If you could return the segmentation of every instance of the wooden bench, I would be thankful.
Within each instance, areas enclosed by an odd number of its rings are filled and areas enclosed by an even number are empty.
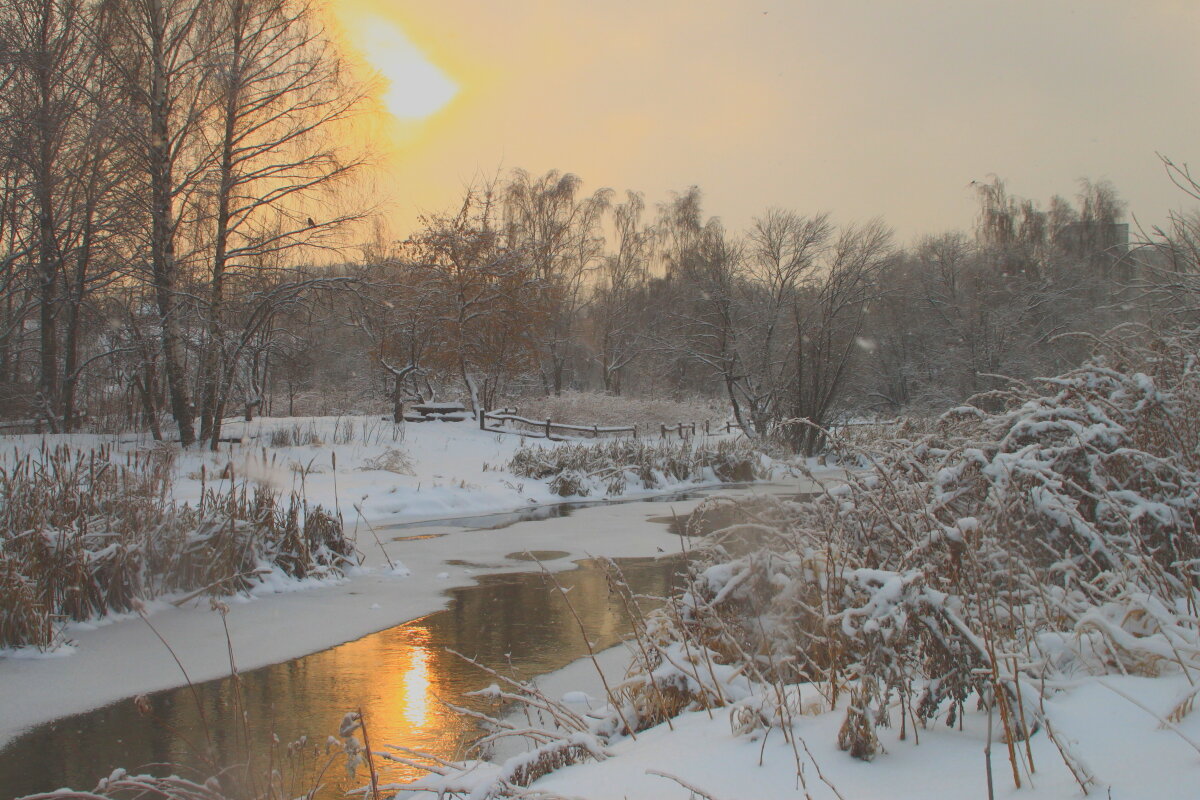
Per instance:
[[[455,402],[445,402],[443,403],[426,403],[416,404],[410,407],[411,412],[404,415],[405,421],[416,422],[438,421],[447,422],[458,422],[474,418],[463,404]]]

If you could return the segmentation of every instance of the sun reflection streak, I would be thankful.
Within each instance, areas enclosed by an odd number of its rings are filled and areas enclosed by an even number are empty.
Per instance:
[[[401,677],[403,704],[402,712],[406,721],[414,727],[422,727],[427,723],[428,717],[430,684],[429,665],[429,651],[423,646],[418,645],[412,649],[410,664]]]

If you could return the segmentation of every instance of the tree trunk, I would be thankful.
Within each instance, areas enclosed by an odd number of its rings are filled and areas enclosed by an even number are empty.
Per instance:
[[[38,293],[40,346],[39,351],[39,404],[45,415],[51,432],[59,432],[57,414],[59,407],[58,375],[59,371],[58,339],[56,327],[57,317],[59,260],[57,254],[53,204],[48,186],[39,186],[38,242]],[[48,181],[50,177],[44,176],[42,182]]]
[[[239,2],[234,4],[232,24],[232,50],[228,68],[236,76],[231,78],[224,99],[222,141],[219,169],[220,178],[217,201],[216,230],[207,316],[208,345],[202,367],[202,390],[201,441],[211,438],[214,451],[217,445],[219,422],[214,418],[218,407],[224,405],[225,398],[220,396],[221,386],[220,374],[222,369],[220,356],[222,336],[221,323],[231,217],[231,196],[234,186],[233,163],[233,150],[236,134],[237,106],[239,97],[237,72],[241,69],[242,43],[243,5]]]
[[[154,371],[152,365],[146,364],[147,374],[145,378],[138,376],[134,377],[135,386],[142,403],[146,421],[151,430],[153,438],[157,441],[162,441],[162,434],[158,421],[158,413],[151,388],[154,383],[153,375]]]
[[[164,368],[172,413],[177,425],[182,447],[190,447],[195,441],[194,414],[188,389],[179,306],[175,292],[176,271],[173,168],[169,127],[170,110],[163,36],[159,35],[164,27],[161,19],[155,19],[151,58],[152,79],[149,108],[151,132],[149,148],[149,173],[152,205],[151,254],[154,286],[160,321]],[[160,18],[164,10],[156,2],[152,9]]]
[[[91,254],[94,206],[89,202],[85,211],[83,236],[75,262],[75,270],[67,299],[67,312],[63,359],[62,400],[62,416],[64,432],[74,431],[76,420],[75,402],[78,384],[79,334]]]
[[[397,376],[394,383],[393,398],[393,410],[392,414],[394,423],[402,423],[404,415],[402,388],[402,380]]]

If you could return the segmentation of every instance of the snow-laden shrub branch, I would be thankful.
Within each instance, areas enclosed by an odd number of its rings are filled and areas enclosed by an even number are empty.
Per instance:
[[[546,447],[523,445],[509,462],[508,468],[518,476],[549,481],[551,490],[562,496],[616,495],[626,491],[630,485],[640,489],[653,489],[673,484],[691,482],[733,482],[750,481],[769,477],[770,461],[744,440],[719,439],[672,442],[634,439],[611,440]]]
[[[755,523],[738,525],[739,535],[713,538],[685,594],[660,614],[645,644],[656,654],[645,675],[665,682],[664,667],[692,677],[670,683],[693,698],[682,707],[708,706],[724,690],[717,671],[730,669],[751,681],[750,695],[768,699],[762,719],[786,720],[788,687],[808,682],[820,688],[830,708],[849,697],[839,744],[854,755],[870,760],[878,751],[878,725],[923,726],[938,718],[955,725],[971,697],[998,712],[1013,765],[1021,758],[1021,740],[1041,729],[1053,730],[1038,701],[1044,678],[1110,672],[1152,674],[1200,667],[1197,609],[1200,602],[1200,372],[1196,337],[1158,336],[1147,343],[1110,339],[1101,355],[1080,368],[1033,386],[979,398],[976,405],[953,410],[923,435],[880,443],[874,452],[842,452],[843,461],[869,465],[811,503],[778,502],[775,509],[751,508]],[[1081,784],[1089,781],[1083,763],[1056,741]],[[684,645],[692,655],[685,666],[675,664]]]

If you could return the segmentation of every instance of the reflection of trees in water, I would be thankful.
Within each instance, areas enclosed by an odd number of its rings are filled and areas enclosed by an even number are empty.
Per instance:
[[[322,745],[347,710],[364,709],[374,750],[389,742],[454,757],[477,732],[472,723],[447,710],[438,700],[487,708],[484,702],[462,696],[491,682],[489,677],[444,649],[454,649],[500,671],[527,678],[562,667],[585,653],[578,626],[552,582],[538,573],[484,577],[478,586],[453,590],[450,609],[312,655],[244,673],[241,690],[258,759],[265,764],[264,743],[277,734],[284,752],[287,743],[307,733],[310,742]],[[206,736],[192,691],[186,687],[151,694],[152,719],[141,717],[130,700],[34,729],[0,752],[0,784],[10,797],[67,786],[89,790],[116,765],[132,769],[151,764],[188,764],[202,770]],[[557,574],[596,649],[614,645],[630,629],[620,598],[610,594],[604,572],[593,563],[583,568]],[[236,723],[234,681],[224,678],[195,686],[218,764],[229,764],[243,757],[242,731]],[[657,596],[666,594],[678,562],[638,559],[619,562],[635,592]],[[349,785],[339,763],[325,778],[332,796]],[[405,767],[384,769],[388,781],[417,776]]]
[[[455,649],[503,672],[508,662],[506,655],[511,653],[511,662],[518,675],[529,677],[557,668],[579,656],[584,646],[577,624],[553,582],[543,575],[488,577],[480,586],[455,592],[455,600],[448,614],[428,618],[434,646]],[[586,568],[555,575],[585,625],[590,640],[599,648],[614,645],[630,627],[620,598],[610,594],[605,573],[592,565]],[[626,577],[642,594],[663,595],[676,565],[664,562],[644,564],[629,560],[622,565]]]

